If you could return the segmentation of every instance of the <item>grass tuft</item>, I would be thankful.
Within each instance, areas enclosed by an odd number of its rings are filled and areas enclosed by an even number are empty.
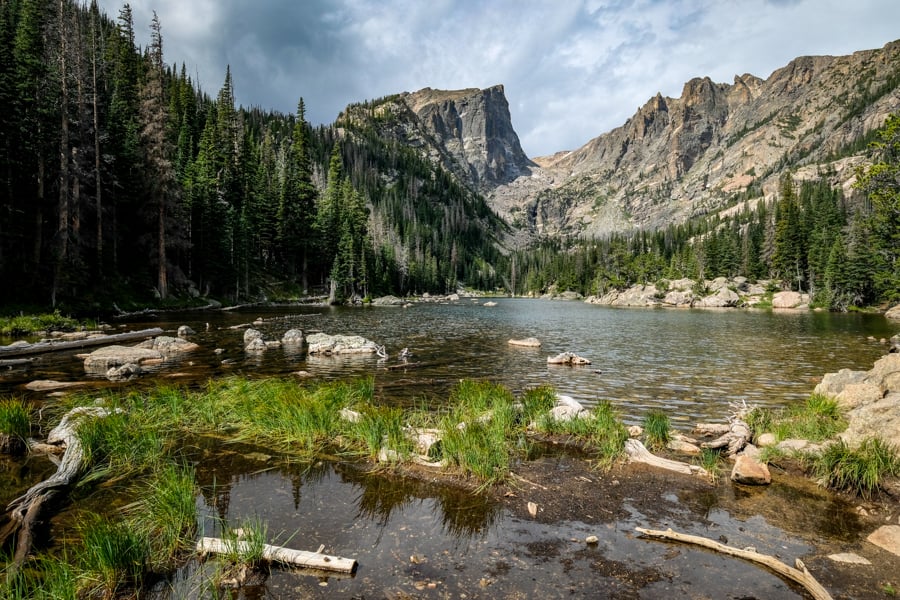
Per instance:
[[[652,410],[644,417],[643,428],[647,445],[650,450],[659,450],[665,448],[668,443],[671,439],[670,422],[667,414],[660,410]]]
[[[587,444],[597,452],[601,464],[607,467],[623,454],[625,441],[629,438],[627,430],[619,419],[614,407],[607,401],[602,401],[593,409],[588,416],[562,421],[555,420],[549,414],[545,414],[537,420],[537,429],[546,433],[568,435],[584,440]]]
[[[82,542],[83,547],[79,554],[81,576],[93,594],[106,598],[114,598],[122,590],[126,588],[139,587],[147,567],[150,553],[147,537],[124,521],[111,522],[97,515],[88,515],[81,524]]]
[[[852,449],[842,440],[827,446],[815,460],[813,467],[815,473],[827,487],[841,491],[848,491],[867,499],[880,488],[885,478],[889,476],[900,476],[900,457],[896,448],[876,438],[866,439],[857,449]]]
[[[26,441],[30,434],[31,411],[28,405],[21,399],[12,398],[0,400],[0,453],[7,452],[13,454],[19,454],[24,452],[26,448]]]

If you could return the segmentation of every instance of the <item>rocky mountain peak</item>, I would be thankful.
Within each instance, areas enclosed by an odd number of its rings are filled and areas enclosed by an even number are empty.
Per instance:
[[[428,88],[403,96],[405,103],[416,116],[424,131],[433,143],[449,155],[444,161],[446,166],[480,189],[489,189],[501,184],[507,183],[528,172],[534,165],[525,154],[512,124],[507,100],[502,84],[481,90],[476,88],[452,91],[438,90]]]

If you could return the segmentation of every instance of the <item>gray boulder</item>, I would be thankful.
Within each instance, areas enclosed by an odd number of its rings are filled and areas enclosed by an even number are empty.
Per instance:
[[[146,340],[136,345],[137,348],[152,349],[160,352],[164,354],[175,354],[194,351],[200,347],[196,344],[180,337],[162,336]]]
[[[887,319],[900,321],[900,303],[886,311],[885,316]]]
[[[378,347],[375,343],[360,336],[336,335],[331,335],[323,333],[317,333],[307,336],[308,353],[312,355],[319,354],[327,355],[350,354],[373,354],[377,352]]]
[[[139,377],[142,371],[140,365],[133,363],[128,363],[117,367],[113,367],[108,370],[106,374],[106,378],[115,382],[128,381]]]
[[[856,371],[848,369],[842,369],[835,373],[827,373],[819,384],[814,388],[814,393],[835,397],[842,392],[847,385],[852,384],[859,384],[865,382],[867,375],[866,371]]]
[[[740,301],[738,294],[726,287],[722,287],[717,290],[715,294],[701,298],[694,303],[694,307],[718,308],[733,307],[738,305]]]
[[[282,337],[281,343],[285,345],[300,345],[303,343],[304,339],[302,331],[298,329],[290,329],[286,331]]]
[[[190,335],[194,335],[197,333],[193,329],[186,325],[183,325],[178,328],[177,333],[178,337],[185,337]]]
[[[248,328],[244,333],[243,340],[245,348],[250,344],[250,342],[257,339],[261,340],[263,339],[263,335],[258,329]]]
[[[84,370],[89,373],[105,375],[111,368],[131,363],[139,365],[150,364],[157,364],[163,361],[164,356],[160,351],[148,348],[129,347],[114,345],[100,348],[86,355],[79,355],[84,361]]]

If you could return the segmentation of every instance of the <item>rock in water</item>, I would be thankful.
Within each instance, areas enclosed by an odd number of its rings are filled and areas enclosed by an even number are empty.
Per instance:
[[[734,482],[747,485],[766,485],[771,483],[771,475],[766,465],[760,462],[748,455],[738,455],[731,474],[731,480]]]
[[[378,347],[375,343],[360,336],[336,335],[331,335],[323,333],[312,334],[307,337],[308,353],[329,355],[336,354],[373,354],[377,352]]]
[[[284,334],[281,341],[283,345],[298,345],[302,344],[304,339],[302,331],[298,329],[288,329]]]

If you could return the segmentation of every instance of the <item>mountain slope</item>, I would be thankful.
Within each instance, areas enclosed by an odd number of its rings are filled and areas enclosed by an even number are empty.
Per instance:
[[[748,74],[735,77],[733,84],[715,83],[708,78],[696,78],[686,83],[679,99],[655,95],[623,125],[594,139],[577,150],[534,160],[541,168],[490,191],[489,202],[502,217],[531,234],[556,235],[598,235],[635,228],[651,228],[721,209],[747,188],[771,193],[781,171],[833,161],[836,156],[847,155],[872,130],[882,125],[887,114],[900,110],[900,42],[891,42],[883,48],[840,57],[799,57],[764,80]],[[852,179],[854,159],[834,163],[839,183]]]

